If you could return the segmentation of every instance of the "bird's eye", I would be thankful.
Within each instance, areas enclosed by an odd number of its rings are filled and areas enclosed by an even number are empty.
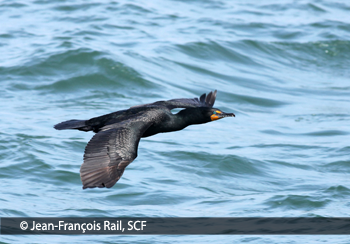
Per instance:
[[[214,111],[213,114],[216,114],[216,111]]]

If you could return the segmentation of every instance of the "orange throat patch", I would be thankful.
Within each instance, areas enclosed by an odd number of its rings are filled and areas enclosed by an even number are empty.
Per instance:
[[[215,114],[214,114],[210,116],[212,121],[217,120],[220,118]]]

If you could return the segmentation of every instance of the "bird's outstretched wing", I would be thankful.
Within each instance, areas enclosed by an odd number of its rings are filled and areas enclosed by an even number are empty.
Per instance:
[[[137,151],[139,142],[142,135],[152,123],[143,123],[140,122],[136,123],[126,123],[123,125],[108,125],[95,135],[93,137],[89,142],[85,149],[84,160],[80,170],[81,179],[83,184],[83,189],[97,187],[101,188],[104,187],[111,188],[120,179],[125,169],[137,156]]]
[[[205,93],[200,96],[200,98],[186,99],[188,98],[174,99],[166,101],[159,101],[154,103],[139,105],[131,107],[132,108],[147,106],[147,107],[156,106],[161,106],[165,107],[169,109],[180,108],[186,108],[207,107],[213,107],[216,97],[217,90],[213,91],[215,92],[211,92],[206,95]]]

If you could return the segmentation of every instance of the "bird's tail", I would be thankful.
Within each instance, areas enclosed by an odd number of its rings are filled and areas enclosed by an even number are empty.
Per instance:
[[[65,121],[57,124],[53,127],[57,130],[71,129],[75,129],[84,131],[88,131],[92,130],[91,126],[85,124],[86,120],[67,120],[69,121]]]

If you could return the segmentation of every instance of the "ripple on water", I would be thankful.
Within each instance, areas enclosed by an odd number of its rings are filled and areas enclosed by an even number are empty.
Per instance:
[[[172,160],[167,163],[166,167],[170,167],[173,171],[178,171],[185,175],[196,175],[198,179],[202,179],[204,181],[208,180],[227,179],[234,179],[254,177],[269,177],[268,169],[265,163],[260,161],[244,157],[233,155],[224,155],[212,154],[204,152],[173,151],[172,152]],[[167,155],[167,153],[159,153],[162,155]]]
[[[265,201],[265,204],[269,206],[270,208],[274,209],[278,208],[284,210],[290,210],[295,209],[299,210],[310,211],[324,207],[332,201],[331,199],[322,199],[321,201],[319,197],[313,197],[305,195],[277,195],[272,197]]]
[[[39,83],[45,83],[42,85],[32,82],[18,83],[14,82],[8,85],[13,89],[35,89],[46,93],[49,92],[73,93],[81,89],[89,89],[104,90],[117,89],[123,87],[128,87],[133,86],[138,87],[151,88],[155,86],[153,83],[146,80],[136,70],[110,58],[108,54],[83,48],[81,49],[71,50],[53,54],[48,57],[44,57],[26,64],[24,67],[17,67],[1,68],[4,73],[14,77],[18,76],[32,78],[27,80],[38,79]],[[47,78],[43,79],[42,74],[45,74]],[[60,77],[59,81],[56,77]],[[60,74],[57,73],[59,69]]]
[[[324,172],[332,172],[336,173],[347,172],[349,173],[350,171],[350,160],[338,160],[340,161],[336,161],[324,164],[325,165],[322,165],[320,169]]]
[[[323,191],[325,195],[329,196],[330,198],[335,200],[336,199],[347,199],[350,195],[350,189],[342,185],[338,185],[336,186],[332,186]]]
[[[244,64],[244,65],[259,66],[259,64],[254,62],[254,60],[248,55],[241,53],[239,49],[235,50],[231,45],[227,45],[228,43],[219,43],[212,41],[202,42],[189,43],[181,45],[177,45],[178,51],[183,53],[191,57],[208,62],[214,61],[217,62],[226,62]]]

